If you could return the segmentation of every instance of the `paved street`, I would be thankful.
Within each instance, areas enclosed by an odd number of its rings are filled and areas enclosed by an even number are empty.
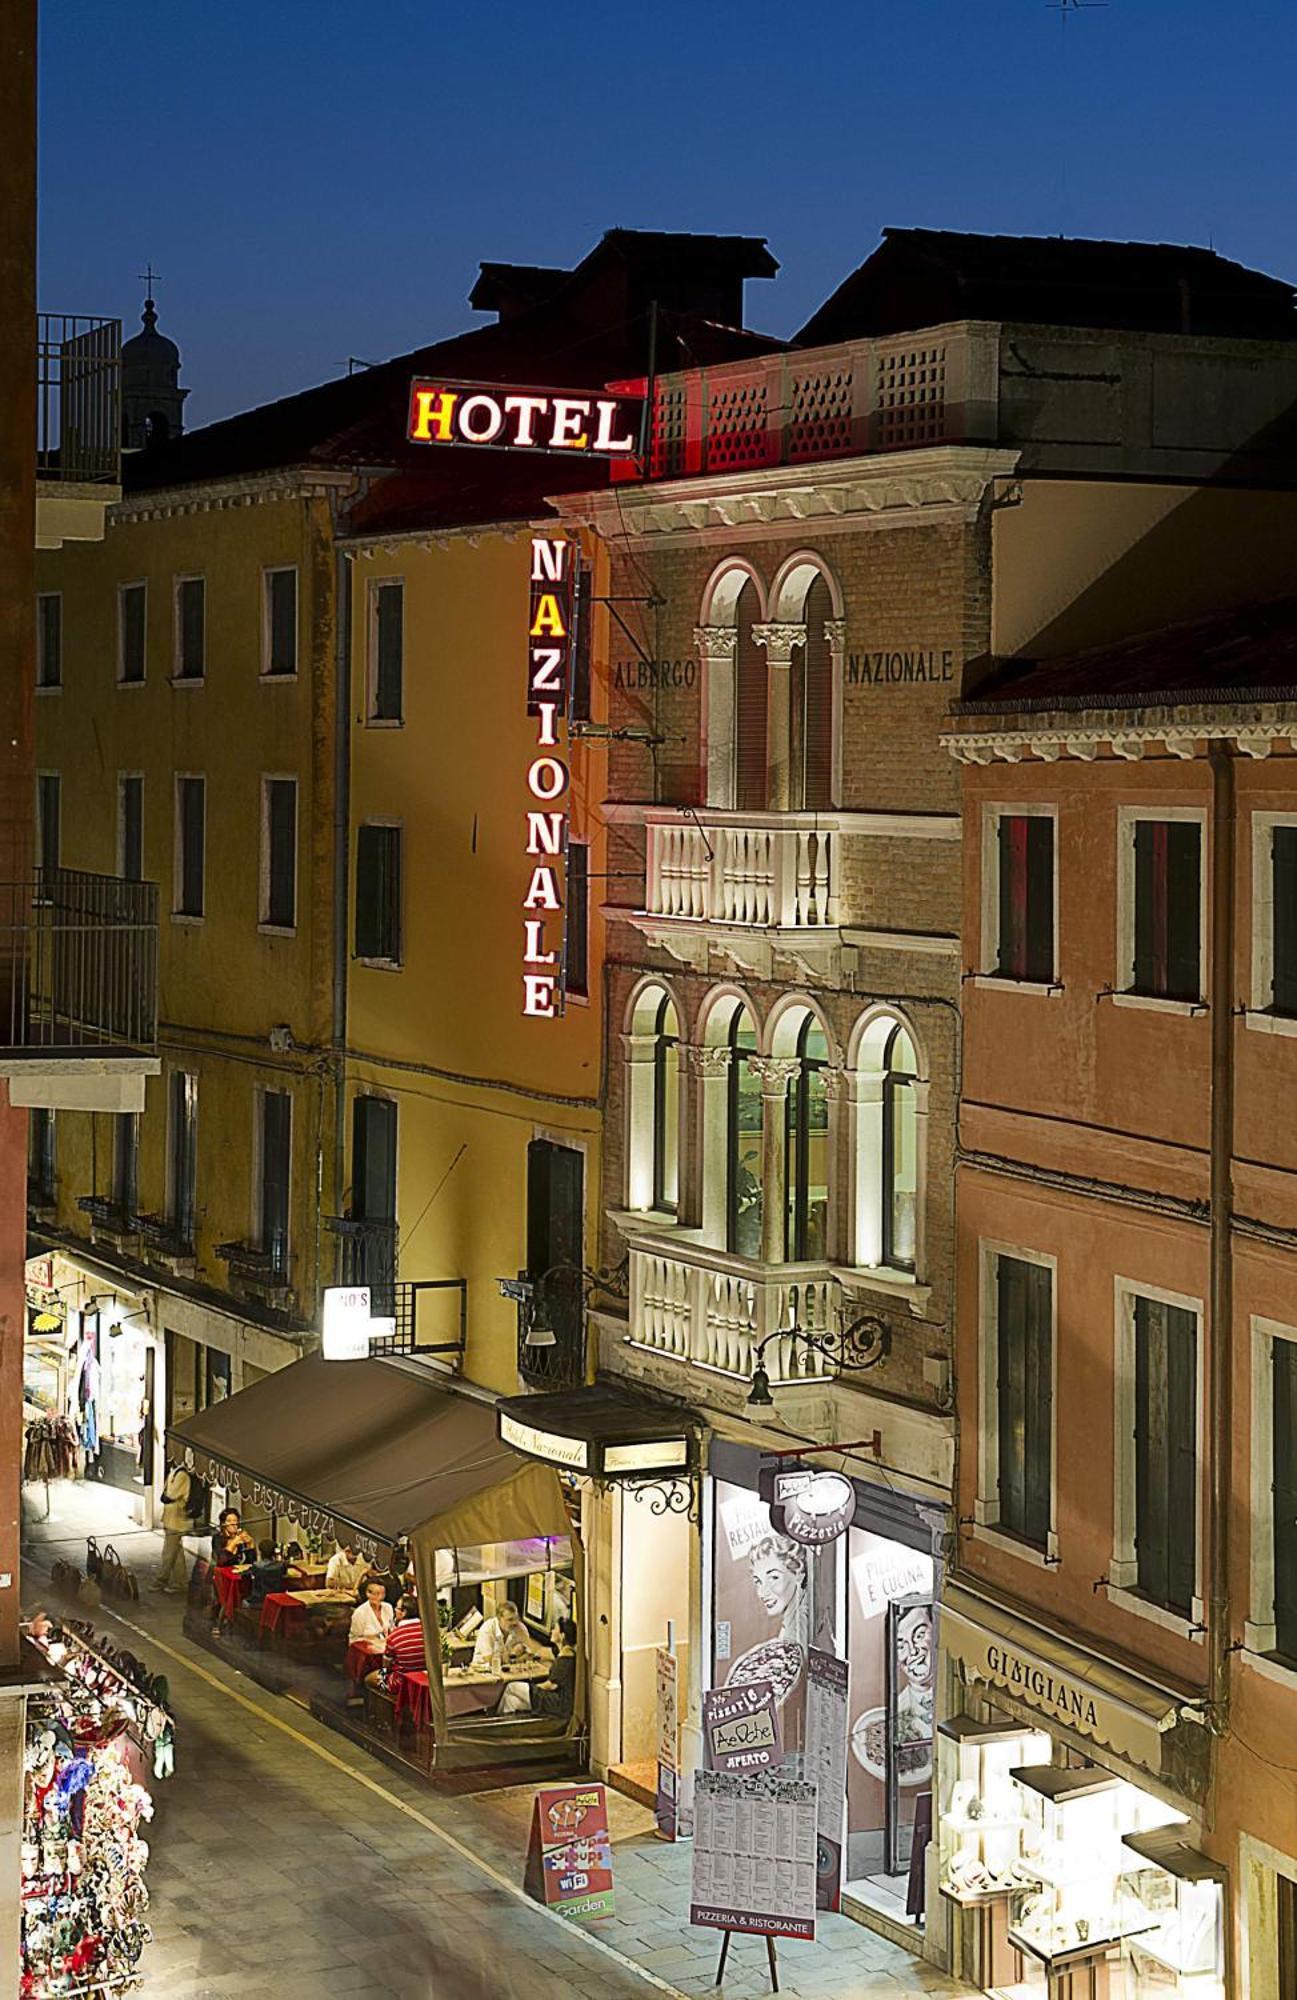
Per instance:
[[[666,1846],[648,1834],[649,1815],[627,1801],[615,1800],[617,1918],[587,1932],[539,1909],[520,1889],[531,1789],[450,1798],[391,1770],[311,1718],[299,1705],[267,1692],[182,1637],[179,1600],[146,1596],[121,1620],[105,1607],[94,1618],[106,1634],[126,1623],[152,1668],[168,1673],[178,1724],[176,1777],[159,1787],[149,1875],[155,1941],[145,1956],[147,2000],[207,2000],[272,1991],[279,2000],[319,2000],[319,1996],[492,1996],[492,2000],[569,1994],[597,2000],[642,2000],[654,1993],[694,1996],[713,1989],[718,1940],[687,1925],[688,1848]],[[961,1990],[893,1945],[845,1919],[829,1917],[814,1945],[780,1942],[781,1987],[792,2000],[851,2000],[919,1993],[954,1996]],[[73,1487],[55,1487],[51,1520],[29,1522],[24,1594],[30,1604],[41,1595],[42,1567],[60,1553],[83,1558],[86,1515],[101,1497]],[[736,1940],[724,1990],[735,2000],[767,1992],[764,1948],[759,1940]],[[159,1540],[148,1534],[114,1532],[115,1543],[145,1581]]]

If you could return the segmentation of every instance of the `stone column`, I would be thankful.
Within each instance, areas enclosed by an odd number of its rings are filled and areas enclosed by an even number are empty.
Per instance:
[[[831,801],[835,807],[843,803],[843,744],[845,717],[846,657],[847,624],[845,619],[825,620],[824,635],[830,650],[832,678],[832,746]]]
[[[681,1045],[682,1101],[688,1098],[687,1129],[690,1142],[682,1154],[680,1223],[701,1228],[708,1246],[724,1248],[726,1231],[726,1182],[727,1084],[731,1054],[728,1045]]]
[[[767,805],[773,811],[787,811],[790,807],[792,795],[791,744],[791,670],[793,649],[806,646],[805,624],[767,623],[752,626],[752,637],[765,649],[768,669],[767,759],[768,766]]]
[[[583,1490],[582,1505],[585,1518],[585,1591],[591,1739],[591,1764],[597,1775],[606,1779],[608,1765],[620,1760],[622,1747],[621,1610],[622,1586],[620,1570],[622,1492],[616,1484],[602,1488],[591,1480]]]
[[[736,693],[737,627],[708,625],[695,628],[694,639],[699,658],[702,681],[701,721],[705,764],[705,804],[719,808],[733,807],[735,791]]]
[[[625,1150],[622,1198],[629,1211],[649,1211],[653,1202],[653,1068],[657,1039],[656,1034],[642,1035],[623,1033],[620,1038],[624,1052],[625,1070]]]
[[[787,1196],[785,1165],[785,1122],[788,1083],[800,1072],[800,1059],[796,1057],[757,1057],[747,1058],[751,1067],[762,1082],[762,1164],[763,1198],[762,1261],[767,1264],[785,1263],[786,1200]]]
[[[841,1264],[847,1261],[845,1220],[848,1210],[846,1195],[849,1184],[844,1136],[847,1072],[833,1065],[821,1071],[827,1108],[828,1196],[825,1238],[826,1261]]]

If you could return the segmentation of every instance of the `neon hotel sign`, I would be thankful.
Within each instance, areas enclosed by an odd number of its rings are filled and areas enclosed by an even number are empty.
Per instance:
[[[532,867],[524,900],[523,1014],[553,1019],[563,1012],[566,941],[566,878],[569,820],[566,802],[571,774],[557,725],[568,713],[574,610],[573,544],[561,539],[536,535],[531,538],[527,709],[536,726],[535,751],[527,773],[526,851]],[[410,442],[608,457],[633,456],[644,402],[628,396],[417,379],[412,382],[407,434]]]

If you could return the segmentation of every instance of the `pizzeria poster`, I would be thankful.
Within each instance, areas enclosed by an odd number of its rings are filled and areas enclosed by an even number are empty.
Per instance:
[[[605,1786],[596,1784],[542,1788],[535,1795],[525,1878],[526,1891],[550,1908],[575,1921],[588,1921],[614,1914],[614,1901],[611,1844]]]
[[[752,1682],[703,1693],[704,1762],[707,1769],[735,1773],[753,1773],[778,1767],[783,1761],[782,1736],[774,1689],[770,1682]]]
[[[745,1933],[814,1940],[816,1917],[816,1785],[769,1775],[743,1776],[701,1770],[695,1778],[695,1815],[690,1914],[691,1924]]]
[[[829,1910],[840,1909],[843,1868],[843,1837],[846,1799],[849,1667],[846,1661],[813,1648],[808,1655],[805,1768],[808,1777],[816,1783],[818,1795],[816,1882],[817,1907]]]

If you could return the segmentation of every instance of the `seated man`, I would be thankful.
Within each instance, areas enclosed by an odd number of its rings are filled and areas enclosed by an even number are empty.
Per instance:
[[[355,1593],[371,1568],[369,1560],[360,1554],[352,1543],[346,1543],[337,1548],[327,1564],[325,1579],[327,1589]]]
[[[505,1664],[528,1654],[531,1649],[528,1632],[517,1606],[508,1599],[499,1605],[494,1615],[484,1620],[475,1635],[472,1670],[500,1673]]]
[[[258,1544],[258,1560],[253,1563],[249,1575],[246,1602],[253,1605],[261,1605],[268,1593],[284,1591],[287,1583],[287,1565],[278,1555],[273,1541],[265,1539]]]
[[[427,1665],[423,1630],[417,1599],[407,1594],[401,1601],[393,1624],[388,1634],[383,1658],[393,1672],[404,1673],[426,1671]]]
[[[573,1619],[565,1617],[556,1621],[549,1637],[555,1653],[547,1678],[533,1684],[523,1681],[515,1681],[508,1684],[501,1699],[498,1712],[502,1715],[530,1712],[567,1721],[572,1714],[575,1693],[577,1625]]]

